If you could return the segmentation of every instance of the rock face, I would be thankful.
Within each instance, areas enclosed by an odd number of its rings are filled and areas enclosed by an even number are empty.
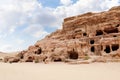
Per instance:
[[[75,16],[64,19],[63,26],[64,27],[60,30],[58,30],[45,37],[44,39],[37,41],[35,45],[29,47],[28,50],[20,52],[17,56],[18,57],[23,61],[27,62],[31,62],[36,61],[43,62],[47,63],[52,61],[56,62],[60,61],[64,61],[73,59],[76,60],[81,59],[85,60],[86,56],[100,56],[109,58],[113,59],[114,58],[113,55],[116,55],[117,55],[117,59],[118,58],[120,58],[117,54],[119,53],[120,51],[120,6],[119,6],[111,8],[109,11],[107,11],[99,13],[93,13],[89,12],[82,15]],[[101,61],[99,60],[98,60],[99,62]],[[110,56],[111,54],[112,56]]]

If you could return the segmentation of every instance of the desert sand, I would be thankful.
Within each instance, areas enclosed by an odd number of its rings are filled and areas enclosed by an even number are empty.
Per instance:
[[[36,63],[11,63],[13,64],[7,63],[0,63],[0,80],[120,80],[120,76],[119,78],[120,72],[120,63],[99,63],[85,64],[75,65],[71,65],[63,63],[52,63],[48,64]]]

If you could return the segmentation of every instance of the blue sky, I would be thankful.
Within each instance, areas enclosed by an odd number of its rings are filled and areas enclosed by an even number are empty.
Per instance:
[[[50,7],[55,8],[62,5],[60,2],[60,0],[38,0],[38,2],[39,2],[45,7]],[[72,0],[73,4],[74,3],[78,0]]]
[[[120,0],[1,0],[0,3],[0,46],[0,51],[7,52],[11,52],[16,51],[23,50],[28,48],[28,46],[33,45],[36,41],[41,39],[44,38],[44,37],[57,29],[61,29],[62,27],[62,25],[63,19],[67,17],[76,15],[92,11],[93,12],[98,12],[107,10],[114,6],[116,6],[120,5]]]

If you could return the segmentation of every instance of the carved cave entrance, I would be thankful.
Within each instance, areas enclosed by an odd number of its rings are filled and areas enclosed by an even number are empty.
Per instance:
[[[78,59],[78,53],[77,52],[73,50],[74,51],[70,51],[68,52],[70,60],[71,59]]]
[[[96,30],[96,36],[103,35],[103,31],[101,30]]]
[[[94,44],[95,41],[94,40],[90,40],[90,44]]]
[[[106,53],[110,53],[111,52],[110,47],[109,45],[106,45],[106,49],[104,50]]]
[[[83,36],[87,36],[87,32],[86,34],[84,31]]]
[[[114,27],[110,28],[105,28],[104,31],[105,32],[109,34],[110,33],[118,33],[118,31],[119,33],[118,28]]]
[[[95,52],[95,47],[93,45],[91,48],[91,52]]]
[[[112,47],[112,51],[115,51],[119,49],[119,44],[113,44]]]
[[[33,62],[33,57],[29,56],[27,60],[25,61],[28,62]]]

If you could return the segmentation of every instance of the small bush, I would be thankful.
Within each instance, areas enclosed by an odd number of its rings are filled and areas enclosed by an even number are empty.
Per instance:
[[[35,63],[39,63],[39,59],[38,58],[34,60]]]
[[[91,59],[90,58],[89,56],[85,56],[84,59],[85,60]]]

